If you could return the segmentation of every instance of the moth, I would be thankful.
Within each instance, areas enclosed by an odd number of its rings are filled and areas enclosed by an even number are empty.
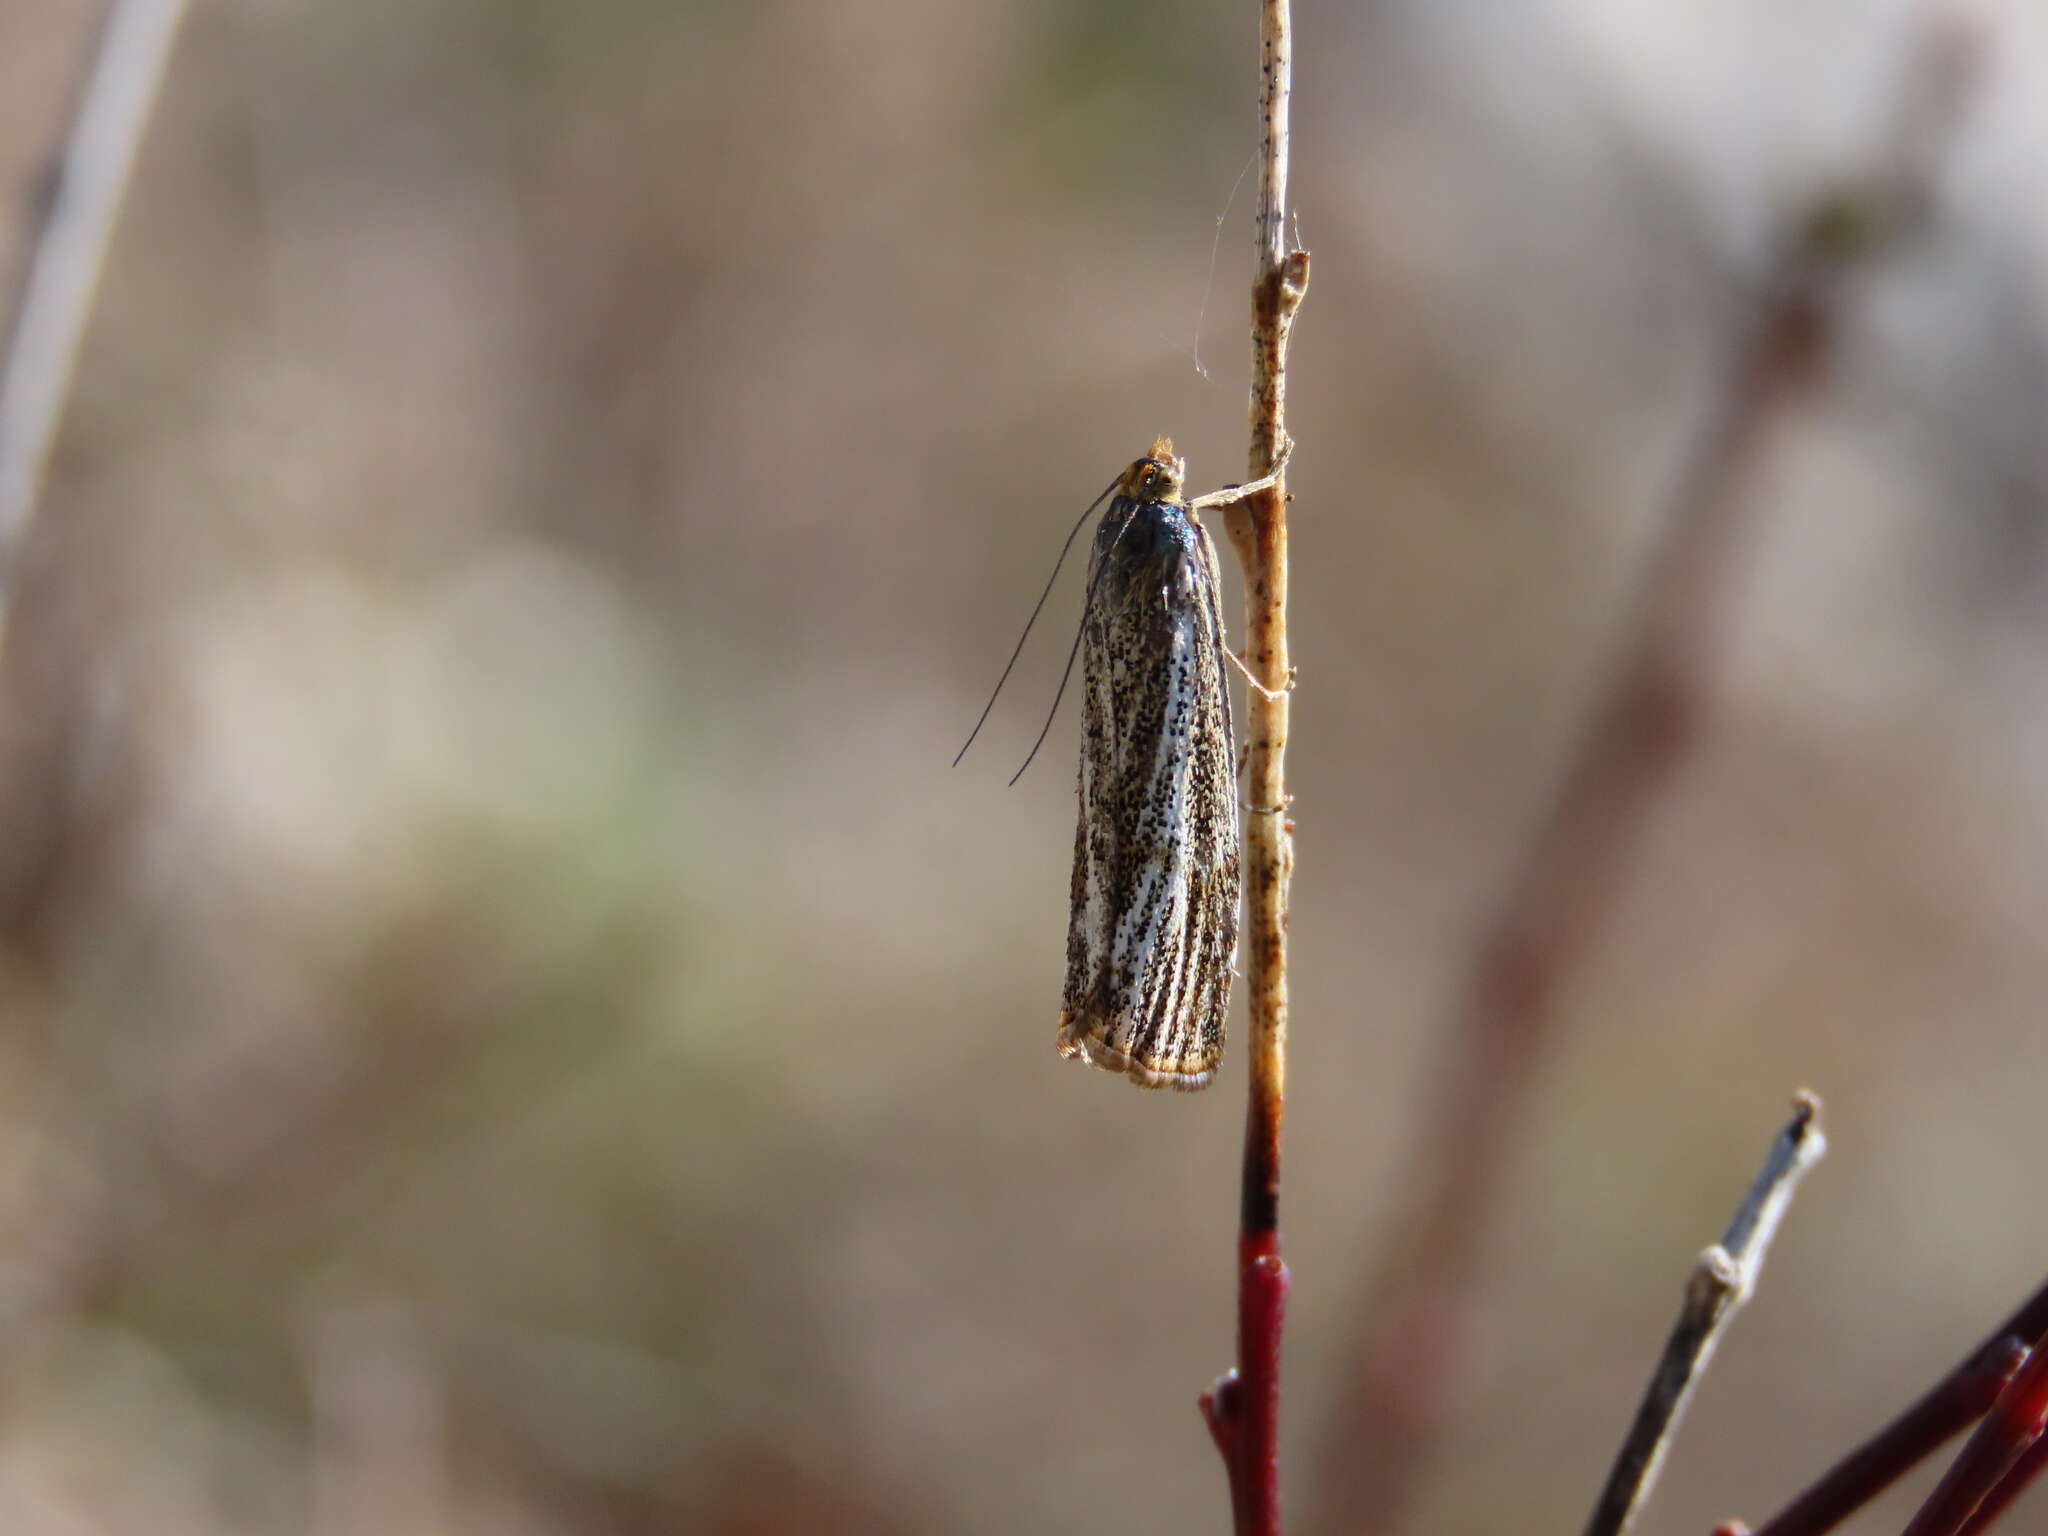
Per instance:
[[[1102,494],[1111,498],[1093,539],[1082,625],[1074,647],[1082,666],[1083,719],[1066,977],[1055,1041],[1059,1054],[1128,1076],[1143,1087],[1199,1090],[1212,1081],[1222,1058],[1238,934],[1241,887],[1236,762],[1216,547],[1195,513],[1263,490],[1275,477],[1189,501],[1184,499],[1185,464],[1162,437]]]
[[[1212,539],[1183,496],[1185,466],[1164,437],[1122,475],[1095,535],[1081,635],[1083,718],[1066,977],[1055,1041],[1059,1054],[1127,1075],[1144,1087],[1197,1090],[1211,1082],[1222,1059],[1238,932],[1241,881],[1234,733],[1227,683],[1218,560]]]

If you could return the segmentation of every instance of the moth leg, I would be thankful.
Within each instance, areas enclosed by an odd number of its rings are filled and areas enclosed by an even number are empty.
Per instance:
[[[1236,666],[1250,687],[1269,700],[1275,700],[1294,690],[1298,669],[1290,666],[1287,679],[1282,688],[1277,690],[1268,688],[1254,676],[1238,652],[1226,648],[1225,653]]]
[[[1231,505],[1271,488],[1283,474],[1291,454],[1293,444],[1291,438],[1283,442],[1273,468],[1267,475],[1248,483],[1229,487],[1196,498],[1187,504],[1189,511],[1200,511],[1207,508]]]

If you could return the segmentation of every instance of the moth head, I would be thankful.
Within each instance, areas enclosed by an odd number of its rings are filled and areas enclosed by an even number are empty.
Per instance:
[[[1134,462],[1121,479],[1119,493],[1130,499],[1147,502],[1179,502],[1183,493],[1185,460],[1174,455],[1171,438],[1162,437],[1156,440],[1147,456]]]

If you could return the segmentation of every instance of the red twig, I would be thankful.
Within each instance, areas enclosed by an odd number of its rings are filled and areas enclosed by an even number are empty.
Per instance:
[[[1980,1536],[2019,1496],[2048,1463],[2048,1437],[2042,1437],[2033,1443],[1984,1499],[1961,1528],[1958,1536]]]
[[[2048,1423],[2048,1351],[2037,1347],[1986,1414],[1978,1428],[1908,1526],[1903,1536],[1957,1536],[1986,1498],[2015,1467],[2021,1456],[2039,1441]]]
[[[1755,1532],[1755,1536],[1816,1536],[1835,1527],[1949,1439],[1987,1412],[2027,1357],[2022,1339],[2040,1339],[2048,1330],[2048,1282],[2041,1287],[1945,1377],[1885,1427],[1851,1453]]]
[[[1200,1399],[1202,1413],[1229,1473],[1239,1532],[1276,1533],[1280,1530],[1278,1443],[1279,1357],[1290,1278],[1278,1251],[1278,1231],[1241,1238],[1238,1337],[1239,1366],[1227,1371]]]
[[[1985,1413],[2026,1356],[2016,1339],[2004,1338],[1998,1350],[1973,1359],[1936,1386],[1889,1425],[1851,1453],[1777,1515],[1756,1531],[1754,1536],[1816,1536],[1837,1526],[1940,1446]]]

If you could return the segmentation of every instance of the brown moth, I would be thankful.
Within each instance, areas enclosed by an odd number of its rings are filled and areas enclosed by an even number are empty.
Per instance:
[[[1274,484],[1288,454],[1260,481],[1184,501],[1184,462],[1161,437],[1089,506],[1067,543],[1106,496],[1111,500],[1094,536],[1082,626],[1074,646],[1083,663],[1083,730],[1066,983],[1056,1037],[1058,1053],[1128,1076],[1145,1088],[1205,1088],[1221,1062],[1238,931],[1241,880],[1235,755],[1215,545],[1195,513],[1239,500]],[[1057,566],[956,765],[979,734],[1056,580]],[[1028,767],[1051,726],[1050,716],[1024,766]]]
[[[1216,552],[1210,536],[1183,498],[1184,464],[1164,437],[1123,474],[1095,536],[1082,637],[1083,732],[1066,982],[1055,1042],[1060,1053],[1129,1076],[1146,1088],[1201,1089],[1212,1080],[1222,1057],[1239,922],[1240,859],[1235,760]]]

